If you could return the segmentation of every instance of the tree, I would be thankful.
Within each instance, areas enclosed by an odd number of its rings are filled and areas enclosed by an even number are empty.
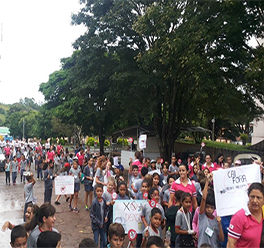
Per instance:
[[[23,99],[21,98],[19,102],[21,105],[25,107],[25,108],[31,110],[29,109],[35,110],[39,110],[41,106],[36,103],[34,98],[30,98],[26,97]]]
[[[62,69],[59,71],[51,74],[49,81],[40,85],[40,90],[44,95],[47,102],[47,106],[54,109],[63,122],[69,124],[79,126],[84,134],[91,134],[95,133],[99,135],[100,146],[100,150],[103,155],[104,151],[105,134],[110,130],[113,125],[118,108],[117,103],[113,100],[114,90],[110,90],[112,81],[111,77],[115,63],[115,56],[110,56],[105,49],[91,47],[75,53],[69,58],[62,60]],[[71,89],[66,91],[65,89]]]
[[[262,86],[247,78],[244,73],[254,58],[254,49],[248,46],[247,41],[253,35],[259,35],[261,31],[259,6],[251,5],[247,2],[233,1],[208,2],[194,1],[157,1],[129,0],[125,2],[121,0],[81,0],[84,5],[78,14],[71,17],[75,25],[83,24],[88,27],[87,32],[78,39],[74,45],[77,50],[71,57],[62,60],[62,70],[53,73],[47,83],[40,86],[40,91],[44,94],[49,108],[55,108],[63,122],[80,126],[84,133],[99,133],[100,145],[103,146],[106,133],[115,128],[134,122],[140,123],[145,122],[153,123],[159,144],[161,155],[166,159],[170,158],[174,145],[174,141],[179,135],[182,126],[200,122],[206,123],[214,117],[225,119],[234,123],[244,122],[253,116],[260,115],[263,111],[255,106],[254,101],[264,102]],[[240,118],[242,113],[252,113],[247,118]],[[133,96],[133,101],[129,100],[129,96]]]

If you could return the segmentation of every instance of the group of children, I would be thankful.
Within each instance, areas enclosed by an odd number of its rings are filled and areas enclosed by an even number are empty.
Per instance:
[[[55,214],[56,210],[51,204],[46,203],[38,207],[30,205],[30,207],[35,209],[34,213],[32,212],[31,216],[28,221],[24,224],[18,225],[15,226],[9,223],[11,231],[11,240],[10,245],[14,248],[29,248],[33,247],[40,248],[61,248],[61,234],[53,227],[56,219]],[[113,223],[109,225],[107,239],[108,243],[107,248],[120,248],[124,247],[125,231],[123,226],[119,223]],[[147,239],[144,239],[144,243],[143,247],[152,248],[163,248],[164,244],[161,238],[156,235],[153,235]],[[85,238],[80,241],[78,248],[93,248],[97,247],[97,241],[89,238]],[[152,216],[158,216],[157,213],[160,214],[160,212],[156,207],[152,211]],[[150,236],[146,230],[146,237]],[[153,224],[158,227],[158,224]],[[151,217],[152,219],[157,217]]]
[[[167,162],[161,164],[158,169],[154,160],[144,159],[136,154],[136,160],[130,163],[127,182],[123,173],[124,169],[122,165],[113,165],[105,156],[101,156],[95,160],[91,157],[84,159],[83,168],[78,162],[78,158],[73,158],[71,164],[66,162],[60,171],[60,175],[72,175],[74,179],[74,194],[66,198],[69,203],[69,210],[79,214],[78,203],[79,191],[83,182],[85,193],[85,210],[89,212],[94,238],[95,246],[98,246],[100,239],[100,247],[122,247],[125,234],[122,225],[113,222],[113,207],[116,200],[146,200],[141,209],[141,218],[143,225],[143,233],[137,235],[135,247],[150,247],[161,243],[164,248],[163,240],[165,239],[164,232],[170,230],[170,241],[164,243],[172,247],[219,247],[226,247],[226,231],[221,224],[221,218],[216,216],[214,196],[211,172],[205,173],[199,165],[199,159],[194,158],[193,165],[189,164],[189,183],[194,184],[197,192],[198,209],[193,208],[192,194],[181,190],[174,191],[175,199],[171,207],[169,203],[172,193],[170,189],[180,175],[180,165],[175,156],[172,157],[171,164]],[[58,175],[54,173],[54,160],[51,160],[43,165],[45,186],[44,201],[44,209],[50,209],[42,215],[38,214],[39,219],[32,224],[30,229],[25,229],[31,232],[27,241],[28,247],[38,247],[38,237],[45,231],[58,231],[53,228],[55,220],[55,209],[51,204],[53,180]],[[32,173],[26,176],[28,182],[25,186],[25,221],[28,206],[33,203],[33,187],[36,182]],[[56,199],[55,204],[59,204],[60,195]],[[39,224],[36,230],[36,223]]]
[[[146,167],[143,162],[142,166],[131,163],[128,176],[128,182],[118,181],[122,175],[122,169],[115,166],[114,173],[108,179],[107,184],[103,179],[103,173],[106,169],[107,161],[97,168],[95,192],[96,197],[93,202],[90,214],[94,235],[94,239],[97,243],[99,235],[101,235],[101,247],[105,247],[107,228],[112,221],[112,213],[115,200],[136,199],[146,199],[146,203],[142,205],[141,216],[144,231],[142,235],[138,233],[136,247],[145,247],[149,237],[156,236],[160,237],[164,239],[164,232],[169,229],[171,233],[170,243],[170,247],[226,247],[227,239],[227,228],[223,224],[220,217],[216,215],[216,211],[211,170],[206,174],[201,168],[198,157],[194,158],[195,162],[191,169],[188,170],[189,175],[188,184],[194,185],[196,192],[198,205],[193,205],[193,196],[187,189],[187,185],[183,186],[183,190],[170,191],[171,186],[180,175],[182,166],[185,168],[191,167],[177,163],[176,157],[173,157],[170,165],[167,163],[162,164],[160,170],[155,167],[155,161],[150,161],[150,166]],[[172,193],[175,194],[175,201],[172,206],[169,206],[169,201]],[[112,197],[116,189],[116,198]],[[106,191],[103,190],[106,185]]]

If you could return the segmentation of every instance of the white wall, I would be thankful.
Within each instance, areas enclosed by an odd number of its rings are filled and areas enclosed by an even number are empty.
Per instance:
[[[251,144],[254,145],[258,143],[263,140],[264,140],[264,121],[262,120],[258,121],[254,120],[253,125],[252,141]]]

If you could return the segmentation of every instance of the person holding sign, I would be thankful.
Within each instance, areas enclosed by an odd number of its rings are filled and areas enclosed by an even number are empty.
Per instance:
[[[69,209],[75,213],[79,213],[79,209],[77,207],[78,201],[78,197],[80,189],[80,182],[81,172],[81,168],[78,164],[78,161],[76,160],[73,161],[73,165],[72,167],[69,171],[69,175],[72,175],[74,178],[74,194],[70,196],[69,205]],[[74,197],[74,204],[73,209],[71,205],[71,204]]]
[[[154,207],[160,209],[162,217],[161,222],[161,227],[159,227],[160,234],[162,232],[162,228],[164,228],[166,224],[165,218],[165,214],[163,208],[159,202],[160,197],[159,195],[159,191],[156,187],[152,187],[149,192],[149,200],[145,203],[143,205],[142,209],[142,213],[141,218],[144,225],[144,227],[146,227],[150,225],[151,221],[150,216],[151,216],[151,212]]]
[[[213,215],[215,208],[215,200],[213,191],[212,191],[208,193],[208,189],[209,179],[206,179],[205,187],[204,187],[202,199],[200,207],[199,220],[199,232],[198,247],[199,247],[203,244],[209,244],[213,247],[218,247],[218,238],[222,243],[224,240],[224,234],[222,229],[221,220],[221,219],[218,215],[216,219],[214,215]]]
[[[155,207],[153,209],[152,207],[150,218],[150,224],[148,227],[147,225],[144,231],[143,230],[143,235],[144,237],[142,242],[141,247],[146,247],[147,242],[149,237],[156,236],[160,237],[160,233],[159,229],[161,225],[162,221],[162,214],[160,209]]]
[[[253,247],[264,247],[260,245],[261,241],[263,221],[263,216],[262,207],[264,204],[264,186],[260,183],[252,183],[248,189],[248,195],[249,199],[248,204],[246,208],[240,210],[234,214],[230,222],[228,235],[228,239],[227,248],[242,247],[240,248]]]

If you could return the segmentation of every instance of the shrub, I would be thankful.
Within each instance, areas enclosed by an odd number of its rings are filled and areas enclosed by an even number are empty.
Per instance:
[[[51,144],[57,144],[57,138],[51,138],[50,143]]]
[[[117,144],[123,144],[123,142],[126,147],[127,145],[128,147],[129,143],[127,139],[119,138],[117,140]]]
[[[60,142],[63,147],[66,143],[66,140],[62,139],[59,139],[59,144]]]
[[[86,145],[90,146],[94,146],[95,139],[93,137],[89,137],[86,143]]]
[[[109,145],[110,147],[110,141],[109,140],[105,140],[104,142],[104,146],[108,147]]]

